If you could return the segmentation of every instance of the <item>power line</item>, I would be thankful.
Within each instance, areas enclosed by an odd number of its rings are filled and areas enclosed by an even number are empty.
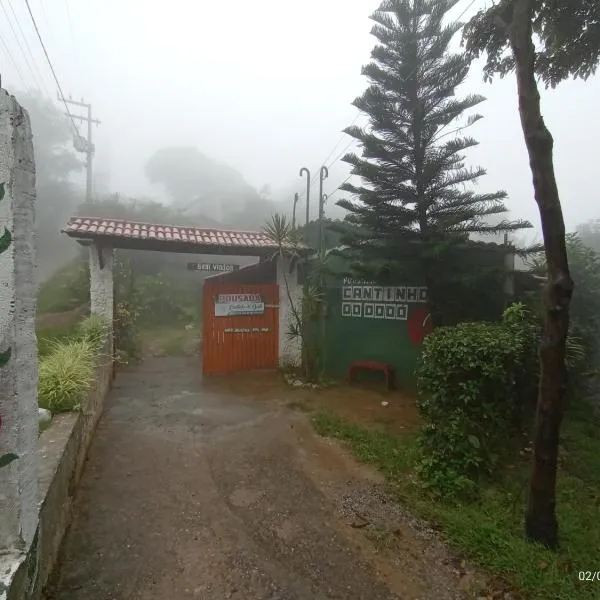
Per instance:
[[[341,157],[345,155],[348,149],[357,142],[357,140],[353,138],[342,150],[331,163],[328,167],[329,168],[338,161]]]
[[[456,21],[459,21],[462,17],[462,16],[472,7],[476,0],[472,0],[469,5],[465,8],[457,18]]]
[[[4,14],[5,18],[9,25],[15,40],[23,57],[31,75],[33,79],[35,85],[41,93],[41,85],[34,71],[22,45],[18,35],[6,9],[3,0],[0,0],[0,7]]]
[[[326,164],[331,156],[332,156],[334,152],[339,144],[344,138],[344,136],[346,135],[343,131],[338,140],[332,149],[327,156],[322,162],[322,164]],[[349,127],[351,127],[355,124],[359,117],[361,113],[359,112],[358,112]]]
[[[30,57],[33,65],[45,91],[49,98],[50,95],[47,90],[44,83],[44,78],[39,69],[37,63],[29,45],[27,38],[12,5],[12,0],[7,0],[9,8],[20,32]]]
[[[74,30],[73,25],[69,3],[69,0],[64,0],[65,7],[68,21],[72,45],[77,61],[77,46],[75,40]]]
[[[7,55],[13,66],[23,85],[24,89],[28,88],[27,84],[19,67],[11,53],[3,38],[0,35],[0,43],[6,55]]]
[[[47,51],[41,35],[31,8],[29,0],[25,0],[26,5],[33,24],[46,58],[54,79],[59,91],[61,99],[70,118],[74,130],[79,137],[79,131],[72,116],[70,114],[68,106],[61,86]]]
[[[350,180],[350,178],[355,174],[351,173],[348,177],[335,188],[332,192],[327,195],[327,199],[329,200],[333,195],[337,193],[344,184]]]
[[[49,20],[46,13],[43,0],[40,0],[39,4],[40,4],[41,9],[43,18],[47,28],[52,45],[55,45],[55,41],[52,33],[52,29],[51,29]]]

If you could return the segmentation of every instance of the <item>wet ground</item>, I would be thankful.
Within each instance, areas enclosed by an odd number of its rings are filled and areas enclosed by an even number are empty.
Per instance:
[[[95,437],[78,494],[73,523],[65,543],[60,568],[47,597],[59,600],[243,599],[288,600],[352,599],[357,600],[447,600],[460,598],[471,577],[460,570],[433,534],[422,527],[386,496],[379,476],[354,462],[336,444],[315,435],[304,412],[289,409],[291,391],[273,374],[255,374],[218,379],[202,384],[199,359],[192,357],[148,358],[140,367],[119,373]],[[385,551],[367,531],[379,531],[394,543]],[[329,401],[343,403],[343,393],[328,392]],[[396,407],[408,422],[413,409]]]

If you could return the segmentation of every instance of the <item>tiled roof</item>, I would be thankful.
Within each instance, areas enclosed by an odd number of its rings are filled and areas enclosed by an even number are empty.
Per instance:
[[[83,237],[87,238],[102,237],[109,237],[136,240],[174,242],[204,246],[251,247],[260,248],[275,248],[276,244],[262,232],[250,231],[239,231],[210,228],[203,228],[162,225],[134,222],[122,219],[79,217],[70,217],[66,227],[62,231],[72,237]]]

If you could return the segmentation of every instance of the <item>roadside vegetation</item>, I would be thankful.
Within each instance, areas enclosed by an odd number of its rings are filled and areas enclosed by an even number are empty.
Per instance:
[[[459,552],[486,568],[492,577],[507,584],[507,593],[538,600],[584,600],[598,597],[598,583],[584,580],[586,570],[592,578],[600,561],[600,424],[597,414],[600,264],[592,238],[598,236],[597,222],[581,228],[581,236],[566,234],[553,166],[552,139],[542,117],[538,83],[553,86],[569,78],[587,78],[594,73],[600,56],[598,2],[583,2],[576,15],[564,0],[500,0],[479,11],[466,27],[450,18],[455,0],[385,1],[372,16],[377,43],[363,72],[369,84],[353,104],[368,120],[366,125],[353,124],[344,131],[360,144],[342,158],[360,180],[347,181],[339,188],[351,196],[337,201],[348,213],[339,240],[353,276],[381,283],[412,279],[417,273],[427,285],[434,330],[425,339],[416,376],[418,392],[416,402],[422,423],[409,432],[384,425],[372,427],[330,411],[317,411],[312,418],[319,433],[342,440],[362,460],[381,469],[397,499],[436,524]],[[480,120],[484,97],[459,92],[475,57],[484,56],[486,78],[515,72],[518,85],[519,114],[543,230],[543,255],[532,247],[519,252],[533,262],[524,284],[507,297],[501,273],[484,273],[468,261],[471,240],[500,233],[507,235],[530,224],[506,218],[505,192],[475,188],[474,183],[484,182],[485,169],[466,165],[466,152],[478,143],[465,132]],[[451,52],[451,41],[461,31],[467,52]],[[502,310],[485,312],[501,297]]]
[[[522,533],[522,509],[531,468],[531,451],[528,438],[523,438],[521,449],[511,455],[497,472],[478,488],[478,496],[469,500],[446,501],[425,485],[418,475],[422,458],[419,448],[418,432],[397,431],[384,425],[369,427],[330,411],[316,411],[313,416],[314,427],[322,435],[340,440],[360,460],[377,468],[385,475],[393,497],[419,516],[435,525],[458,553],[486,569],[495,581],[497,590],[504,588],[531,600],[589,600],[597,598],[597,584],[579,580],[579,572],[600,561],[599,495],[600,485],[600,423],[589,419],[589,407],[582,400],[571,411],[566,420],[562,444],[557,493],[558,509],[563,541],[556,552],[526,541]]]
[[[38,401],[40,407],[48,410],[53,414],[77,410],[93,383],[96,367],[100,360],[111,360],[110,356],[103,354],[107,331],[103,320],[95,315],[85,319],[75,327],[72,333],[58,339],[46,339],[43,343],[45,353],[40,357]]]
[[[416,372],[417,394],[412,402],[406,395],[399,403],[415,404],[420,419],[402,427],[393,422],[365,420],[324,402],[301,406],[311,414],[314,426],[319,434],[340,440],[360,460],[379,469],[385,475],[392,497],[437,527],[459,555],[486,569],[492,579],[491,589],[532,600],[590,600],[599,596],[594,582],[582,580],[589,565],[600,562],[600,412],[597,364],[600,321],[597,317],[600,298],[600,257],[575,234],[567,236],[568,255],[582,292],[573,303],[571,334],[567,341],[566,360],[570,374],[564,426],[561,436],[557,474],[557,515],[561,525],[561,543],[554,551],[523,536],[523,516],[531,474],[539,368],[538,346],[543,332],[540,289],[545,271],[544,254],[533,254],[528,258],[533,286],[520,300],[508,306],[499,320],[463,322],[437,328],[425,338]],[[389,405],[397,401],[391,395]]]

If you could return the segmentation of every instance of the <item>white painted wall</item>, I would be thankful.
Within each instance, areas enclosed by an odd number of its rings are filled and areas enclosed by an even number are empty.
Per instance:
[[[114,262],[114,249],[109,247],[100,247],[93,243],[89,247],[90,287],[90,313],[102,316],[105,320],[111,334],[110,338],[112,345],[113,334],[112,336],[113,328],[114,306],[113,302],[114,296],[113,268]]]
[[[290,257],[277,257],[277,283],[279,287],[279,362],[281,366],[290,365],[298,366],[301,362],[301,339],[290,340],[288,335],[289,325],[292,320],[292,302],[301,315],[302,286],[298,284],[298,271],[297,267],[298,261],[292,261]],[[289,268],[293,262],[293,268]]]
[[[10,350],[10,358],[5,366],[0,367],[0,414],[2,421],[0,432],[0,456],[11,452],[19,457],[8,466],[0,469],[0,553],[25,551],[31,543],[37,526],[38,503],[37,492],[37,452],[38,418],[37,392],[38,372],[37,345],[35,330],[36,297],[34,223],[35,199],[35,170],[31,129],[28,115],[6,91],[0,89],[0,183],[4,183],[5,194],[0,203],[0,236],[9,231],[13,241],[0,256],[0,355]]]

